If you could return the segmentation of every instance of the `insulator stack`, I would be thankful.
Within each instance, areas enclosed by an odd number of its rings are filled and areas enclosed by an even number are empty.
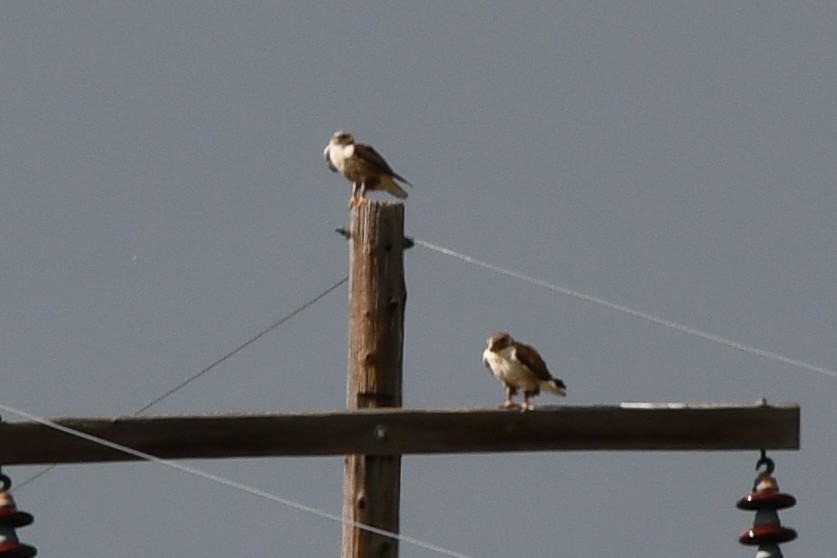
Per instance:
[[[2,489],[0,489],[0,558],[30,558],[37,554],[36,548],[19,542],[14,528],[30,525],[33,521],[33,515],[17,509],[15,502],[9,491],[11,482],[8,476],[0,474],[0,482],[2,482]]]
[[[791,495],[780,492],[778,484],[773,474],[774,466],[773,461],[762,452],[762,456],[757,463],[756,468],[766,464],[766,470],[758,474],[755,480],[752,492],[738,501],[736,505],[739,509],[756,511],[752,529],[745,530],[739,537],[739,542],[744,545],[757,546],[756,558],[783,558],[778,545],[793,540],[797,537],[797,532],[793,529],[781,525],[777,510],[791,507],[796,504],[796,499]]]

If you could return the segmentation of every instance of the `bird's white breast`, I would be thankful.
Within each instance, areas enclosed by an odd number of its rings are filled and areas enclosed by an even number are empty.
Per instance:
[[[347,160],[352,157],[354,150],[354,144],[346,145],[340,145],[332,143],[329,148],[330,158],[335,167],[343,174],[345,175],[346,163]]]
[[[539,382],[531,371],[517,360],[515,356],[513,347],[509,347],[498,352],[493,352],[487,349],[483,352],[483,358],[488,364],[495,377],[501,382],[523,389],[533,389],[538,386]]]

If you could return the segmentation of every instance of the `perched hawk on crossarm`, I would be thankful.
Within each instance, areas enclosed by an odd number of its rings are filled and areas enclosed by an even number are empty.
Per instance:
[[[507,332],[495,332],[487,339],[487,347],[483,353],[483,363],[506,388],[506,399],[500,408],[513,408],[518,406],[512,399],[519,389],[523,394],[523,402],[519,407],[524,411],[534,409],[533,405],[529,402],[529,398],[538,395],[541,390],[550,392],[559,396],[566,396],[566,386],[562,380],[552,377],[545,362],[533,347],[515,341]]]
[[[334,133],[324,150],[323,155],[328,166],[333,172],[339,172],[353,184],[352,194],[349,202],[349,207],[367,202],[365,195],[367,190],[384,190],[399,198],[406,198],[408,194],[395,180],[412,187],[412,184],[395,172],[378,152],[370,146],[356,143],[352,135],[341,130]]]

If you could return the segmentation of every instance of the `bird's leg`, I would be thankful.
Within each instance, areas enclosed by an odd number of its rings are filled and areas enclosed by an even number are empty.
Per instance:
[[[358,202],[356,194],[358,189],[359,182],[353,182],[353,184],[352,193],[348,203],[349,208],[351,208]]]
[[[366,183],[367,182],[363,181],[360,184],[360,189],[359,196],[357,202],[360,206],[364,204],[369,202],[368,201],[365,196],[366,196]]]
[[[521,411],[529,411],[534,410],[534,405],[529,402],[529,399],[534,393],[524,390],[523,395],[523,402],[521,405]]]
[[[506,386],[506,401],[499,407],[503,409],[516,408],[519,406],[512,399],[516,393],[516,389],[510,386]]]

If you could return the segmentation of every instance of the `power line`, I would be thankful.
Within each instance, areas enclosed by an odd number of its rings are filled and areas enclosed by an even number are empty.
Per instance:
[[[345,276],[312,299],[297,308],[291,312],[267,327],[234,349],[219,358],[198,372],[187,378],[158,397],[143,406],[134,413],[136,417],[189,384],[224,362],[250,345],[310,307],[348,281],[348,276]]]
[[[478,259],[421,239],[413,238],[415,244],[501,274],[581,300],[601,306],[675,330],[754,355],[800,368],[837,378],[837,371],[807,363],[799,360],[786,357],[779,354],[759,349],[694,328],[687,326],[615,303],[608,300],[549,283],[545,281],[482,261]]]
[[[13,414],[56,430],[127,454],[149,462],[167,467],[205,479],[297,510],[387,537],[447,556],[455,558],[472,558],[467,555],[411,537],[358,522],[346,520],[342,517],[268,492],[248,485],[169,460],[163,459],[147,453],[100,438],[56,423],[42,417],[0,403],[0,408],[5,412]]]
[[[211,363],[200,371],[190,376],[162,394],[141,407],[132,416],[138,416],[218,366],[256,341],[312,306],[349,280],[347,275],[322,292],[265,328],[235,348]],[[43,468],[42,470],[27,478],[15,486],[16,492],[54,469],[57,466],[53,464]]]

